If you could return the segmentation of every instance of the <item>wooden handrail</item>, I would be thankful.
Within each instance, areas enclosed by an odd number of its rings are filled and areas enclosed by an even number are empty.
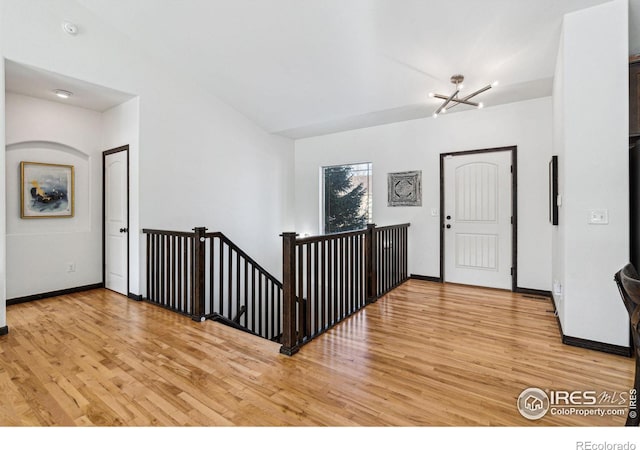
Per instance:
[[[279,287],[282,288],[282,283],[251,257],[226,236],[221,232],[209,232],[204,234],[204,238],[219,238],[224,241],[227,245],[239,254],[258,270]],[[197,234],[194,232],[189,232],[153,229],[143,229],[142,232],[146,234],[154,234],[166,236],[172,236],[193,237]]]
[[[144,229],[141,231],[145,234],[154,234],[168,236],[172,236],[191,237],[196,236],[194,232],[173,231],[167,230],[148,229]]]
[[[221,232],[206,232],[206,228],[199,227],[190,232],[149,229],[142,229],[147,235],[147,299],[156,304],[190,316],[195,320],[214,319],[268,339],[280,341],[282,354],[293,355],[303,345],[379,298],[408,278],[407,257],[407,229],[410,223],[379,227],[370,223],[366,229],[301,238],[295,233],[283,233],[283,282],[278,280]]]
[[[318,242],[335,238],[340,238],[352,236],[365,233],[367,228],[345,232],[331,233],[329,234],[312,236],[298,237],[296,241],[298,243],[305,243]],[[397,229],[411,226],[410,223],[405,223],[401,224],[384,226],[380,227],[376,226],[376,230],[379,231],[389,229]]]
[[[191,232],[150,229],[143,230],[147,237],[147,300],[155,304],[189,316],[196,321],[211,319],[234,323],[239,328],[268,339],[281,335],[282,283],[221,232],[207,232],[205,227],[197,227]]]
[[[252,265],[266,277],[270,280],[280,288],[282,288],[282,283],[265,269],[245,252],[221,232],[217,232],[213,233],[207,233],[206,236],[217,237],[221,239],[226,244],[240,255]]]
[[[391,225],[379,227],[376,226],[376,231],[383,231],[389,229],[393,229],[408,228],[410,225],[410,223],[402,223],[404,224]]]
[[[245,327],[241,325],[237,322],[219,314],[215,313],[207,316],[208,319],[225,324],[226,325],[244,332],[251,334],[255,336],[263,337],[256,333],[250,329]]]
[[[347,232],[333,233],[324,235],[310,236],[295,239],[297,244],[303,244],[324,241],[343,238],[363,234],[366,232],[366,229],[362,229],[360,230],[351,231]]]
[[[283,233],[283,330],[281,352],[287,355],[295,354],[300,347],[366,306],[375,301],[386,292],[408,279],[407,258],[407,223],[382,227],[370,224],[363,230],[300,238],[294,233]],[[385,246],[382,242],[392,242],[391,246]]]
[[[299,351],[296,320],[296,238],[297,234],[290,232],[281,234],[283,241],[283,314],[282,318],[283,322],[283,329],[280,352],[288,356],[291,356]]]

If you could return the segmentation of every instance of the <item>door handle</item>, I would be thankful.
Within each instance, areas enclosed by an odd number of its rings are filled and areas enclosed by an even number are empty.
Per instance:
[[[126,228],[121,228],[120,227],[119,232],[122,233],[128,232],[128,229]]]

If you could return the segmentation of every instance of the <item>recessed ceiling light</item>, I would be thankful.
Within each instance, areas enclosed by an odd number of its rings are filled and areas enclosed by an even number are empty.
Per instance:
[[[57,89],[52,92],[56,93],[54,94],[60,98],[67,99],[73,95],[73,93],[69,91],[58,89]]]

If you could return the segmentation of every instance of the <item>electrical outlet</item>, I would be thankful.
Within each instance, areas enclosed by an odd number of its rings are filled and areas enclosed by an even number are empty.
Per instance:
[[[76,270],[76,264],[72,262],[67,264],[67,272],[70,273],[75,272]]]

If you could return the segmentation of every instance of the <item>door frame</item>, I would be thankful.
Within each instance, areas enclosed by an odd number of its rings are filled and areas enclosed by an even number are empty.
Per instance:
[[[510,146],[506,147],[501,147],[453,152],[441,153],[440,156],[440,280],[441,284],[445,282],[445,262],[444,207],[445,191],[444,168],[444,161],[447,156],[458,156],[474,154],[503,152],[507,151],[511,152],[511,204],[512,222],[511,226],[512,230],[512,247],[511,251],[512,257],[512,267],[511,271],[512,279],[512,284],[511,291],[516,293],[517,289],[517,146]]]
[[[130,213],[129,209],[130,205],[130,191],[129,144],[123,146],[103,151],[102,156],[102,276],[103,286],[106,286],[106,240],[105,238],[106,224],[106,158],[108,155],[125,151],[127,152],[126,163],[127,178],[126,197],[127,204],[126,213],[126,225],[128,231],[130,226]],[[127,230],[127,267],[126,271],[127,275],[127,296],[130,296],[130,234]]]

